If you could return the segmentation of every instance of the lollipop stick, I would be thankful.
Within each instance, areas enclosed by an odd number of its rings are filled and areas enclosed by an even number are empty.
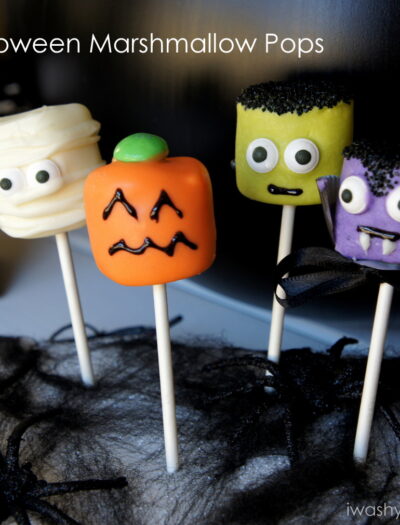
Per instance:
[[[271,323],[268,348],[268,359],[276,363],[279,362],[281,348],[285,309],[278,302],[274,296],[273,301]],[[291,252],[294,225],[295,211],[295,206],[284,205],[282,210],[282,214],[278,253],[278,263]],[[278,292],[280,297],[284,298],[285,294],[281,288],[278,288]]]
[[[174,473],[178,468],[178,444],[175,405],[174,384],[170,336],[166,284],[153,285],[153,293],[155,314],[159,367],[161,394],[166,458],[167,472]]]
[[[87,386],[94,386],[94,377],[90,353],[88,346],[82,312],[76,278],[69,241],[68,234],[64,232],[55,235],[65,288],[70,314],[77,352],[81,371],[82,381]]]
[[[359,414],[354,449],[354,460],[358,463],[365,463],[367,457],[370,435],[379,380],[380,371],[384,348],[393,293],[393,287],[387,283],[381,283],[379,291],[373,326],[370,346],[366,371]]]

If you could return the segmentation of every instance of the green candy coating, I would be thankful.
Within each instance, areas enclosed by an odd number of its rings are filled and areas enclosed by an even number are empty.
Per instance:
[[[113,156],[116,160],[124,162],[141,162],[153,160],[160,160],[166,157],[169,152],[168,146],[165,140],[158,136],[146,133],[137,133],[128,136],[118,143],[114,150]]]

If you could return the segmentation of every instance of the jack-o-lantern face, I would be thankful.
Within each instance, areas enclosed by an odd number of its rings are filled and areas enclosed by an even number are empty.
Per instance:
[[[207,269],[213,262],[215,255],[215,229],[211,185],[206,168],[196,159],[184,157],[166,158],[167,150],[166,143],[157,137],[145,134],[137,134],[127,138],[117,146],[112,163],[96,170],[89,175],[85,187],[85,202],[89,234],[93,253],[99,269],[112,280],[125,285],[137,285],[160,284],[196,275]],[[150,151],[132,161],[133,152],[143,150],[143,142],[154,146],[154,140],[157,145]]]

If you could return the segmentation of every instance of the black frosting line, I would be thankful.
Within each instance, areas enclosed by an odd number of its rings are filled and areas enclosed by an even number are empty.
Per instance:
[[[117,203],[121,203],[124,207],[127,212],[133,217],[137,219],[137,214],[136,210],[126,199],[124,195],[122,190],[118,188],[115,192],[114,196],[106,207],[103,211],[103,220],[107,220],[112,212],[114,207]]]
[[[281,195],[294,196],[298,196],[302,194],[303,190],[299,188],[287,188],[281,187],[271,184],[267,187],[269,193],[273,195]]]
[[[380,238],[384,240],[389,240],[394,242],[399,240],[400,238],[400,233],[388,231],[372,227],[359,225],[357,228],[357,231],[368,234],[372,237],[376,237]]]
[[[150,216],[151,219],[157,222],[159,221],[159,215],[161,210],[163,206],[169,206],[175,211],[179,218],[183,218],[183,213],[180,209],[176,207],[168,194],[165,190],[162,190],[158,199],[151,211]]]
[[[142,255],[149,248],[153,248],[163,252],[170,257],[174,255],[175,249],[177,244],[181,243],[185,245],[192,250],[196,250],[198,247],[196,244],[188,240],[184,233],[179,231],[172,238],[170,242],[167,246],[161,246],[154,242],[150,237],[146,237],[142,245],[136,248],[131,247],[127,245],[125,241],[122,239],[113,245],[109,249],[109,254],[112,255],[120,251],[125,251],[131,254],[138,255]]]

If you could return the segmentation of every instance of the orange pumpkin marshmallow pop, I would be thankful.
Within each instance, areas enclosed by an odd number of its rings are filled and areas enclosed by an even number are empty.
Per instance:
[[[193,276],[205,271],[214,261],[216,237],[211,184],[207,170],[199,160],[187,157],[168,157],[168,146],[162,138],[144,133],[137,133],[122,140],[115,148],[113,162],[92,172],[86,179],[84,197],[91,248],[97,265],[101,272],[117,283],[129,286],[153,285],[154,300],[167,468],[168,472],[175,472],[178,467],[178,450],[173,375],[166,288],[166,283]]]

